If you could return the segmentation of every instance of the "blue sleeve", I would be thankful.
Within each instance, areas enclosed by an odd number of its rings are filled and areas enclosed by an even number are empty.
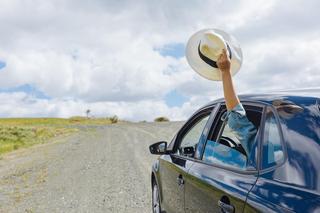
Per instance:
[[[248,119],[246,115],[246,112],[241,103],[238,104],[238,105],[231,110],[229,110],[227,115],[228,119],[227,123],[232,132],[237,138],[246,152],[248,157],[250,154],[251,150],[257,130],[253,124]]]

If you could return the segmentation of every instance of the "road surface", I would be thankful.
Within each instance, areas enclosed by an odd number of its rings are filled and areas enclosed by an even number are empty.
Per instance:
[[[169,123],[134,123],[110,125],[81,131],[71,136],[61,138],[44,145],[37,146],[7,154],[0,159],[0,212],[99,212],[135,212],[140,213],[151,212],[151,197],[150,174],[152,162],[158,157],[150,155],[147,147],[153,143],[162,140],[170,141],[175,132],[182,126],[182,122],[171,122]]]

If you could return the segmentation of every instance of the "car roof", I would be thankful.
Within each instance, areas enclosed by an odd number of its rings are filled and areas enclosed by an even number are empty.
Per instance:
[[[316,102],[320,100],[320,88],[312,88],[308,89],[290,90],[289,90],[257,94],[243,94],[239,95],[240,102],[241,101],[245,101],[260,102],[269,104],[273,105],[274,101],[280,101],[291,102],[289,103],[300,105],[305,103]],[[220,102],[224,102],[224,98],[220,98],[218,99],[210,102],[204,106],[202,107],[207,107]]]

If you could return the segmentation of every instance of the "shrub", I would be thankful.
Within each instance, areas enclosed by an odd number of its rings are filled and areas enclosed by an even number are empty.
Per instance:
[[[118,122],[118,118],[115,114],[114,116],[110,118],[111,123],[117,123]]]
[[[153,120],[156,122],[169,122],[170,121],[167,117],[161,116],[162,117],[158,117]]]

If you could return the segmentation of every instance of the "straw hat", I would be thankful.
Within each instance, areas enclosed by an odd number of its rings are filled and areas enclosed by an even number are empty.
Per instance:
[[[241,49],[239,44],[236,39],[232,36],[221,30],[215,29],[204,29],[192,35],[187,44],[186,51],[186,57],[189,64],[196,72],[205,78],[212,80],[217,81],[221,80],[221,73],[216,64],[217,60],[223,49],[226,49],[229,57],[231,61],[231,74],[234,75],[238,72],[241,66],[243,58]]]

